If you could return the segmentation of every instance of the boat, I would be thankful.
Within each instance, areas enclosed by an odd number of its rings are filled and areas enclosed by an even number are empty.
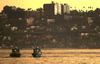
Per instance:
[[[14,48],[13,50],[12,48],[12,53],[10,53],[10,57],[20,57],[21,54],[19,49],[18,48]]]
[[[34,54],[33,52],[32,55],[34,57],[42,57],[43,55],[39,47],[37,47],[34,49],[33,50]]]

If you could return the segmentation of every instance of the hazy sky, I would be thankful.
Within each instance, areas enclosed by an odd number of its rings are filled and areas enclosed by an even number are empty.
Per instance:
[[[3,8],[5,5],[14,6],[18,7],[23,8],[26,10],[29,8],[33,8],[31,9],[36,10],[38,8],[42,7],[43,9],[43,4],[50,3],[51,3],[51,1],[57,2],[62,4],[67,3],[69,4],[67,5],[71,5],[69,6],[73,8],[71,9],[75,9],[76,6],[76,9],[80,10],[78,9],[86,10],[90,10],[88,8],[89,6],[93,7],[93,10],[97,8],[97,7],[100,8],[100,0],[1,0],[0,3],[0,13],[2,9],[3,11]],[[85,6],[85,9],[82,7]]]

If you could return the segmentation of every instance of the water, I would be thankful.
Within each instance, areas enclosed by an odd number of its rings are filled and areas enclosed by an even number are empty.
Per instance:
[[[21,57],[17,58],[18,57],[10,57],[9,54],[10,54],[12,50],[8,49],[1,49],[0,52],[0,64],[100,64],[100,49],[42,49],[43,55],[43,57],[37,58],[32,57],[33,50],[32,49],[26,50],[27,49],[21,50],[20,49],[21,55],[22,53]]]

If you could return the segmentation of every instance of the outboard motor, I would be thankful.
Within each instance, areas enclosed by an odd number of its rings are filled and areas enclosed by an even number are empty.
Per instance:
[[[33,50],[34,53],[32,53],[33,57],[39,57],[43,56],[43,55],[39,47],[37,47],[34,49]]]
[[[13,49],[12,48],[12,53],[10,53],[10,57],[20,57],[21,54],[19,49],[17,47]]]

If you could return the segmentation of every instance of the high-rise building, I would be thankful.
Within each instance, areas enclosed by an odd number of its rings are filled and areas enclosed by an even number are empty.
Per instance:
[[[54,4],[44,4],[44,16],[46,17],[55,15],[54,14]]]
[[[61,14],[65,13],[64,12],[64,7],[62,3],[61,5]]]
[[[68,4],[64,4],[64,13],[66,13],[70,14],[69,4],[68,6]]]
[[[44,4],[44,16],[47,17],[53,17],[55,15],[60,14],[61,16],[62,12],[62,9],[61,11],[62,7],[61,4],[52,2],[52,4]]]
[[[54,6],[54,15],[57,15],[58,11],[58,8],[57,10],[58,6],[56,3]]]
[[[62,15],[62,14],[66,13],[70,14],[69,5],[67,4],[63,4],[65,5],[61,4],[52,2],[52,4],[44,4],[44,16],[46,17],[50,17],[58,14]]]
[[[61,4],[57,3],[57,14],[60,14],[61,16]]]

